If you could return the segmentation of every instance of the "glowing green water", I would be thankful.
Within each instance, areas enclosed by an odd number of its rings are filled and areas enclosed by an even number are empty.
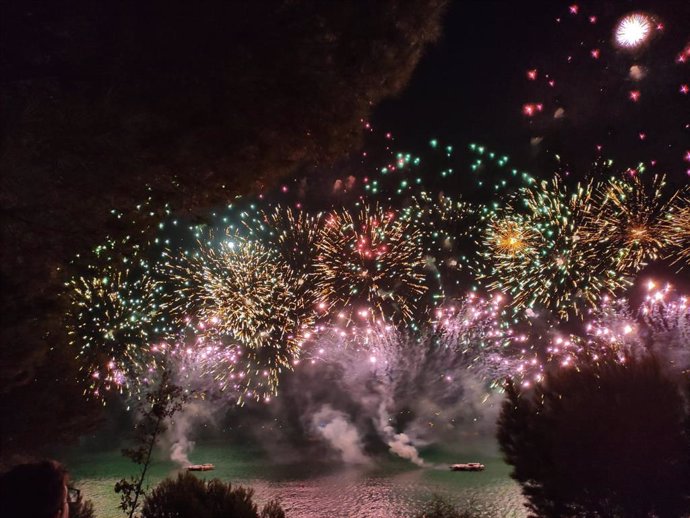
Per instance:
[[[464,507],[471,507],[480,512],[482,516],[525,517],[518,486],[508,477],[509,469],[499,458],[476,456],[458,458],[440,451],[426,452],[425,457],[428,461],[442,463],[465,461],[480,461],[486,465],[486,471],[477,473],[454,473],[441,466],[435,469],[420,469],[405,461],[386,457],[378,459],[369,467],[348,468],[325,463],[307,462],[277,464],[258,452],[232,446],[213,444],[198,444],[190,458],[193,463],[213,462],[216,466],[216,471],[196,474],[202,477],[214,477],[240,484],[251,485],[256,491],[257,500],[261,502],[278,497],[292,518],[320,517],[372,517],[381,518],[407,516],[434,493],[444,495]],[[118,496],[113,491],[113,484],[124,476],[134,473],[135,466],[121,456],[118,450],[94,453],[72,452],[63,457],[84,495],[93,501],[99,518],[114,518],[123,516],[117,508]],[[178,467],[171,462],[160,460],[152,466],[149,482],[152,486],[165,477],[177,472]]]

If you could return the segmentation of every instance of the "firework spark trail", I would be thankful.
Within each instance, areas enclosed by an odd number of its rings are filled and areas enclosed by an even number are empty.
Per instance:
[[[318,252],[315,274],[316,285],[320,292],[322,303],[339,311],[355,308],[358,312],[371,311],[378,317],[411,320],[418,300],[426,290],[424,269],[425,265],[420,232],[406,221],[397,217],[395,212],[366,206],[354,215],[348,210],[334,211],[326,216],[317,246]]]
[[[472,255],[467,253],[467,247],[473,246],[478,232],[478,207],[461,199],[454,198],[440,193],[436,196],[422,190],[419,194],[411,197],[407,206],[401,210],[400,215],[402,219],[409,221],[412,226],[420,231],[425,254],[424,258],[430,281],[435,277],[434,289],[428,290],[429,306],[436,306],[452,293],[459,274],[464,271],[469,272],[469,260]]]
[[[484,360],[477,355],[482,346],[475,345],[470,337],[479,333],[466,323],[464,333],[449,323],[457,317],[454,311],[451,316],[444,317],[448,332],[433,332],[429,330],[422,335],[403,330],[381,321],[361,327],[326,327],[319,330],[311,347],[312,354],[301,368],[326,370],[325,365],[337,366],[340,377],[334,391],[343,390],[349,399],[354,398],[362,404],[356,417],[365,416],[392,453],[421,466],[427,465],[420,456],[416,447],[434,442],[460,424],[473,422],[483,414],[478,407],[495,393],[488,380],[479,380],[486,372],[477,365]],[[474,316],[476,321],[492,319],[489,315]],[[467,397],[469,389],[473,391],[471,399]],[[458,313],[463,315],[469,312],[464,310]]]
[[[683,371],[690,371],[690,302],[687,296],[679,296],[674,294],[671,286],[667,285],[660,289],[656,289],[656,285],[652,281],[648,286],[649,291],[639,311],[640,318],[647,331],[647,339],[651,350],[669,362],[673,367]]]
[[[161,287],[148,275],[146,263],[132,264],[125,263],[121,268],[111,263],[101,267],[91,266],[86,274],[72,278],[67,285],[69,296],[69,308],[67,316],[67,329],[71,344],[78,348],[77,356],[82,364],[81,369],[90,382],[92,392],[96,397],[104,395],[102,390],[116,390],[121,393],[135,394],[140,390],[140,382],[146,382],[137,375],[147,370],[152,360],[147,346],[152,337],[168,332],[160,305]]]
[[[686,265],[690,264],[690,190],[686,188],[683,192],[674,197],[674,201],[669,209],[669,215],[664,221],[662,233],[669,238],[669,243],[665,256],[673,261],[673,264],[678,264],[682,267]]]
[[[613,294],[627,285],[627,280],[616,274],[606,257],[597,256],[592,248],[582,243],[579,233],[586,215],[591,212],[592,184],[580,185],[570,194],[557,176],[551,182],[543,181],[534,188],[522,188],[520,197],[513,197],[485,233],[484,240],[485,251],[483,256],[490,268],[480,276],[488,279],[488,288],[511,295],[511,305],[520,310],[536,307],[546,308],[558,317],[566,320],[574,315],[581,316],[584,308],[594,306],[602,296]],[[506,252],[506,238],[513,243],[519,252],[514,255]],[[512,229],[513,234],[505,234]]]
[[[657,260],[669,247],[672,240],[667,223],[669,212],[675,201],[675,194],[668,198],[664,194],[665,180],[663,176],[654,176],[649,184],[636,176],[629,180],[624,180],[615,178],[597,186],[594,191],[592,207],[588,212],[578,234],[581,241],[597,250],[597,255],[609,257],[620,276],[632,276],[651,261]]]
[[[470,203],[440,193],[435,197],[423,190],[420,194],[411,197],[409,205],[401,210],[401,218],[409,222],[422,233],[427,253],[437,254],[443,251],[456,251],[455,241],[463,237],[470,235],[475,231],[472,217],[477,211],[477,207]]]
[[[312,273],[315,258],[317,251],[317,245],[322,225],[322,213],[310,214],[306,211],[280,205],[275,207],[271,210],[261,210],[259,221],[244,222],[245,227],[255,239],[259,240],[262,244],[278,253],[283,261],[299,273]]]
[[[259,399],[265,393],[276,394],[278,378],[283,369],[291,369],[295,359],[299,358],[304,333],[314,324],[314,312],[303,292],[304,276],[297,275],[288,265],[280,260],[275,252],[256,242],[234,238],[211,248],[200,243],[197,252],[176,258],[170,257],[164,266],[163,273],[176,288],[167,299],[167,308],[182,326],[192,322],[199,322],[194,332],[206,342],[216,343],[230,355],[219,358],[226,360],[215,364],[237,364],[237,358],[247,358],[246,370],[243,374],[247,388]],[[251,390],[252,382],[262,389]]]

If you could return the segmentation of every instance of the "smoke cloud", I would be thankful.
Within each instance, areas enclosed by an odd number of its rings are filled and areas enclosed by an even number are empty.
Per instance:
[[[404,332],[387,325],[322,329],[304,348],[304,356],[293,372],[285,372],[281,377],[279,395],[268,403],[248,403],[243,407],[230,409],[230,429],[244,442],[252,438],[260,443],[275,462],[298,462],[306,457],[323,458],[329,454],[348,465],[368,465],[388,454],[397,456],[421,467],[432,467],[419,450],[435,444],[452,445],[452,449],[463,449],[463,442],[494,436],[495,420],[502,396],[489,386],[491,381],[514,369],[500,342],[496,340],[489,311],[476,312],[476,301],[453,313],[454,324],[448,331]],[[214,420],[209,401],[196,401],[186,407],[176,418],[167,435],[167,450],[174,461],[183,466],[188,465],[194,446],[192,431],[203,421]],[[187,386],[192,382],[203,393],[207,379],[196,374],[193,363],[179,370]],[[214,407],[227,410],[225,392]]]
[[[312,417],[312,421],[315,431],[321,435],[333,448],[339,452],[344,463],[349,464],[367,464],[371,461],[363,452],[361,438],[358,430],[349,420],[347,416],[343,412],[337,411],[328,405],[325,405],[317,412]]]
[[[421,467],[433,467],[432,463],[425,461],[419,449],[435,444],[446,444],[455,450],[464,448],[464,442],[493,436],[501,395],[490,388],[482,368],[493,369],[493,365],[479,366],[476,355],[458,335],[442,339],[432,334],[422,336],[404,333],[389,328],[346,335],[340,331],[321,333],[315,347],[310,347],[319,357],[306,357],[296,369],[281,380],[281,394],[270,403],[255,410],[269,414],[250,426],[270,451],[275,452],[278,460],[291,455],[300,448],[315,449],[311,454],[321,456],[329,450],[345,464],[364,465],[373,463],[387,452]],[[266,428],[266,422],[281,424]]]
[[[189,466],[193,462],[190,462],[189,457],[193,450],[196,442],[190,439],[191,434],[203,423],[214,423],[215,420],[213,412],[209,402],[200,400],[188,403],[179,411],[175,414],[166,431],[162,446],[168,450],[170,459],[183,467]]]
[[[412,443],[410,438],[404,433],[396,433],[398,434],[393,434],[392,439],[388,441],[388,444],[391,452],[402,458],[407,459],[416,465],[423,467],[428,464],[419,456],[419,453]],[[393,433],[394,431],[391,427],[387,427],[387,433]]]

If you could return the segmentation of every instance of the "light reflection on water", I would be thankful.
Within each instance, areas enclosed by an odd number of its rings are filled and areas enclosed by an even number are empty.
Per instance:
[[[483,462],[487,468],[481,473],[453,473],[442,467],[435,469],[421,469],[398,459],[379,459],[374,466],[366,468],[349,468],[320,463],[275,464],[259,454],[225,446],[198,446],[191,459],[197,463],[212,462],[218,467],[215,471],[196,474],[206,478],[216,478],[254,487],[259,504],[273,498],[279,498],[289,518],[325,517],[332,518],[347,517],[380,518],[409,516],[435,493],[447,497],[464,509],[471,508],[480,516],[522,518],[526,516],[518,486],[508,477],[509,469],[500,459],[474,457],[468,460]],[[72,454],[65,459],[72,474],[86,497],[94,502],[97,518],[120,518],[124,516],[117,510],[118,496],[113,491],[114,483],[124,476],[135,473],[135,466],[114,451],[92,454]],[[150,485],[178,471],[172,463],[160,461],[152,465]]]

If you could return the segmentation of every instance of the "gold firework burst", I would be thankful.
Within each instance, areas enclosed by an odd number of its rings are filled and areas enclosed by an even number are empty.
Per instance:
[[[325,305],[349,312],[366,313],[372,311],[377,317],[411,319],[419,297],[426,291],[424,270],[425,264],[420,231],[392,211],[385,211],[379,207],[364,206],[359,213],[353,214],[348,210],[333,211],[325,217],[318,245],[318,253],[315,268],[316,282]]]
[[[593,197],[594,201],[578,233],[582,242],[596,249],[597,253],[607,256],[614,266],[619,275],[629,276],[634,274],[651,261],[658,259],[669,245],[669,236],[667,221],[675,195],[668,199],[664,194],[665,180],[663,176],[654,176],[651,181],[646,183],[638,177],[627,180],[613,178],[597,188]]]

